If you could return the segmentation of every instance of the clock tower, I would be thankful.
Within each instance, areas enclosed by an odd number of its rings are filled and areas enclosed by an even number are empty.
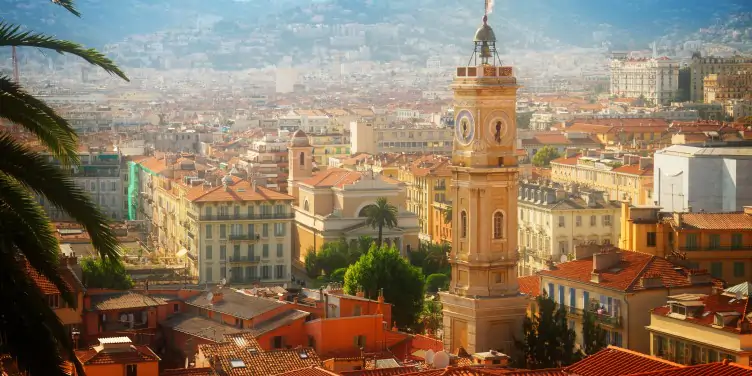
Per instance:
[[[455,134],[452,156],[452,250],[450,257],[452,273],[449,291],[440,294],[444,309],[444,346],[450,352],[462,347],[470,353],[493,350],[509,353],[514,351],[514,339],[520,337],[523,320],[526,314],[527,300],[519,291],[517,280],[517,220],[518,170],[516,138],[516,96],[518,85],[511,66],[502,66],[496,50],[496,38],[486,15],[474,38],[475,47],[468,66],[458,67],[452,86],[454,92]]]

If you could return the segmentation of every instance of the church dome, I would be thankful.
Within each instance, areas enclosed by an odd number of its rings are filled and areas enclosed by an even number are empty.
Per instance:
[[[293,134],[290,141],[290,146],[293,147],[307,147],[311,146],[307,135],[303,130],[299,129],[293,133]]]
[[[477,30],[474,38],[474,42],[496,42],[495,34],[492,28],[488,25],[486,16],[484,16],[483,21],[483,25],[479,28]]]

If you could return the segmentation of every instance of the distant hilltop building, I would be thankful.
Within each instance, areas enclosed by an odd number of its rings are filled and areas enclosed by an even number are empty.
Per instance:
[[[610,93],[614,96],[630,98],[638,98],[643,97],[655,105],[668,104],[676,97],[679,85],[679,73],[680,63],[665,57],[659,58],[623,58],[613,59],[610,64],[611,74],[611,86]]]
[[[752,72],[752,57],[747,57],[737,56],[724,58],[720,57],[703,57],[696,53],[692,58],[690,65],[691,72],[690,93],[690,97],[691,101],[703,101],[704,97],[704,81],[707,76],[711,74],[725,74],[741,72]]]

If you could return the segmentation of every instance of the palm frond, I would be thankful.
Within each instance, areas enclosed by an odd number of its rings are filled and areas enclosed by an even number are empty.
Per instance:
[[[34,47],[54,50],[61,54],[68,53],[79,57],[91,64],[99,67],[103,69],[107,72],[115,75],[129,82],[127,77],[114,63],[114,62],[93,48],[88,49],[77,43],[59,39],[40,33],[33,33],[29,31],[21,31],[20,26],[4,22],[0,22],[0,46],[15,46]]]
[[[73,3],[74,3],[73,0],[51,0],[52,3],[60,6],[64,8],[76,16],[79,17],[82,15],[78,12]]]
[[[12,242],[10,237],[0,236],[0,262],[3,266],[3,271],[0,275],[0,308],[0,350],[12,356],[20,369],[31,375],[64,375],[62,351],[75,365],[79,375],[84,375],[84,369],[73,350],[72,340],[57,316],[49,306],[44,296],[25,271],[23,262],[17,255],[19,250]],[[11,212],[4,205],[0,210],[3,216]],[[6,228],[2,227],[0,233],[8,235]]]
[[[108,224],[108,220],[86,194],[73,180],[57,167],[49,163],[40,155],[31,151],[24,146],[16,142],[7,134],[0,134],[0,170],[14,178],[26,188],[46,198],[49,202],[69,215],[77,222],[81,224],[90,236],[92,245],[103,259],[116,263],[120,262],[118,242]]]
[[[0,75],[0,102],[2,106],[0,110],[0,117],[7,119],[33,133],[42,143],[48,149],[65,165],[78,164],[77,144],[78,139],[74,129],[50,107],[25,91],[17,84],[11,81],[9,77]]]

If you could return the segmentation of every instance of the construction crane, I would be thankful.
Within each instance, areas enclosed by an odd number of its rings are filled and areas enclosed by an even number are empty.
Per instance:
[[[17,53],[16,46],[12,46],[12,53],[13,75],[13,80],[16,84],[20,84],[19,66]]]

